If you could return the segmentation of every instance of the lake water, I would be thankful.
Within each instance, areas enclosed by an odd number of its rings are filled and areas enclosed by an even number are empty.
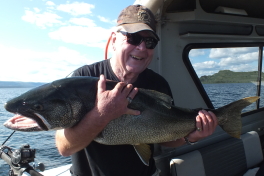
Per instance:
[[[256,84],[250,83],[223,83],[221,84],[203,84],[204,88],[208,95],[211,101],[215,108],[218,108],[222,106],[230,103],[236,100],[242,99],[243,98],[252,96],[256,96],[257,88]],[[254,103],[242,110],[242,112],[244,112],[256,109],[256,103]],[[264,91],[261,91],[260,100],[260,107],[264,107]],[[261,86],[261,88],[264,88],[264,86]]]
[[[49,169],[71,163],[70,157],[64,157],[60,156],[55,146],[55,142],[54,137],[55,131],[49,132],[16,132],[8,141],[5,145],[16,149],[20,148],[23,144],[30,144],[31,148],[37,149],[35,163],[41,162],[44,163],[47,169]],[[209,96],[214,106],[217,108],[236,100],[246,97],[256,95],[256,86],[251,83],[234,83],[232,84],[207,84],[203,85]],[[14,115],[4,110],[4,103],[8,100],[21,94],[30,89],[28,88],[0,88],[0,124],[2,124],[9,118]],[[13,131],[8,129],[1,125],[0,126],[0,144],[2,144],[6,139]],[[8,175],[9,165],[5,164],[3,160],[0,160],[0,175]],[[255,104],[254,104],[243,110],[244,111],[255,109]]]
[[[18,131],[4,144],[15,149],[19,149],[23,144],[29,144],[31,148],[36,149],[36,155],[35,162],[37,163],[41,162],[45,164],[46,169],[49,169],[71,163],[70,157],[64,157],[59,154],[55,146],[55,141],[54,139],[55,131],[43,132],[21,132]],[[4,108],[4,103],[8,100],[21,94],[30,89],[28,88],[0,88],[0,124],[2,124],[8,119],[14,115],[8,112]],[[2,125],[0,125],[0,144],[2,144],[13,131],[6,128]],[[4,161],[0,159],[0,176],[8,176],[9,167]]]

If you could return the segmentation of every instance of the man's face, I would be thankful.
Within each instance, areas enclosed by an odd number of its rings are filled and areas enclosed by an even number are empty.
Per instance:
[[[115,53],[116,58],[115,58],[118,65],[123,72],[129,73],[133,73],[138,74],[145,70],[150,63],[152,59],[154,51],[154,49],[147,49],[144,41],[139,45],[137,46],[127,43],[127,37],[119,32],[117,32],[116,35],[116,39],[114,43],[114,47]],[[151,37],[151,33],[148,31],[140,31],[139,34],[144,37]]]

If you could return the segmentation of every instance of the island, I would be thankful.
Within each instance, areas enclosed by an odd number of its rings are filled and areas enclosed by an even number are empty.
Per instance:
[[[219,72],[209,76],[202,76],[200,77],[200,81],[204,84],[225,83],[245,83],[256,82],[258,77],[258,71],[244,72],[235,72],[228,70],[220,70]],[[264,79],[262,75],[261,80],[263,80]],[[263,73],[262,74],[263,76]]]

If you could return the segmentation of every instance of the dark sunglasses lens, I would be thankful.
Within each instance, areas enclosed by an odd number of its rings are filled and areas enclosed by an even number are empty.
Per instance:
[[[133,45],[137,45],[136,46],[140,44],[141,43],[143,38],[138,34],[136,33],[132,33],[134,34],[128,34],[127,38],[128,36],[128,38],[127,42]]]
[[[143,40],[145,41],[146,47],[148,49],[154,49],[156,46],[158,42],[159,41],[154,38],[150,37],[145,37],[145,38],[140,35],[137,33],[128,33],[126,34],[127,36],[127,41],[128,43],[136,46],[140,45]]]
[[[156,46],[158,42],[156,39],[152,38],[148,37],[150,38],[145,38],[144,41],[145,39],[146,48],[149,49],[154,49]]]

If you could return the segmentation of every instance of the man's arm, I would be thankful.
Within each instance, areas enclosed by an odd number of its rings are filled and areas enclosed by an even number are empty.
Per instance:
[[[196,125],[197,129],[201,129],[201,131],[196,130],[190,133],[186,136],[190,142],[196,142],[206,137],[212,135],[215,130],[218,124],[217,118],[216,117],[214,113],[210,111],[200,110],[196,118]],[[186,143],[183,137],[174,141],[173,141],[162,143],[159,144],[168,147],[177,147],[185,144]]]
[[[127,108],[128,102],[127,97],[134,98],[139,89],[133,87],[131,84],[121,83],[123,82],[118,83],[113,90],[106,90],[106,80],[102,74],[98,83],[97,97],[95,107],[89,112],[85,116],[78,124],[70,128],[59,130],[56,133],[55,139],[57,148],[61,155],[66,156],[73,155],[71,154],[75,153],[89,145],[94,138],[99,134],[110,121],[121,116],[121,115],[126,114],[139,115],[141,112]]]

